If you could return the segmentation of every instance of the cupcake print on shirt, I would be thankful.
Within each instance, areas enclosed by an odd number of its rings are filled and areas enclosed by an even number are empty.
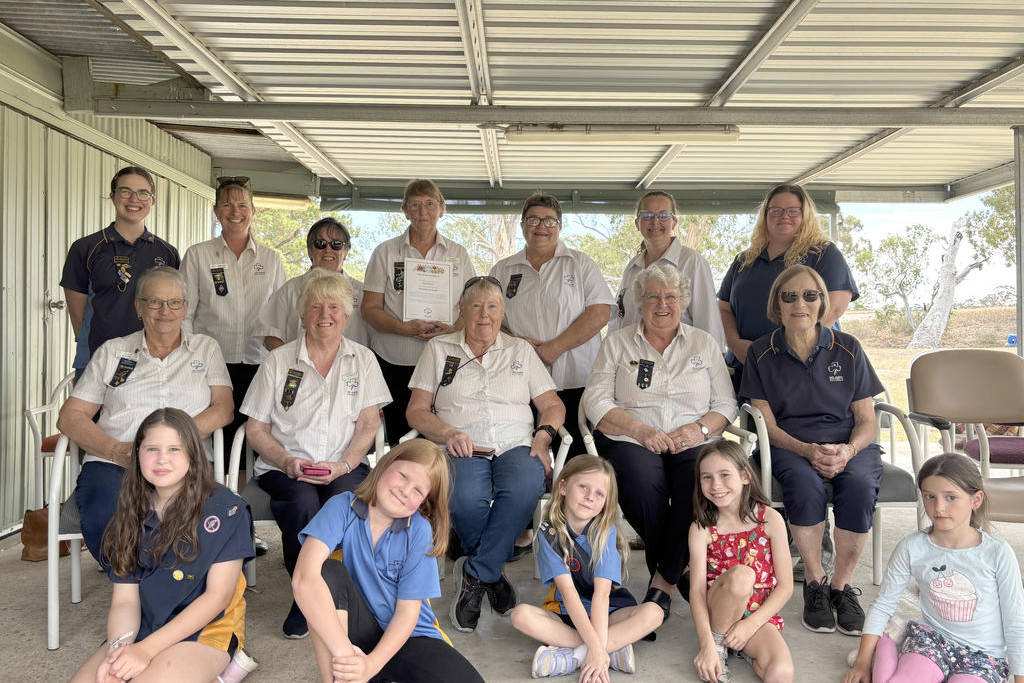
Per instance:
[[[947,568],[944,566],[931,568],[940,575],[930,582],[928,588],[928,593],[940,616],[947,620],[955,622],[966,622],[972,620],[977,603],[977,594],[974,586],[966,576],[957,571],[945,576],[941,575]]]

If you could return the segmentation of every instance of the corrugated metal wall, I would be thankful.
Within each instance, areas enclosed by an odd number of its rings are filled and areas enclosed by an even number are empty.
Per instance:
[[[113,218],[113,208],[106,196],[113,173],[127,162],[0,104],[0,268],[0,329],[4,330],[0,338],[0,532],[20,522],[26,507],[33,505],[35,481],[29,454],[31,443],[22,410],[42,404],[54,386],[70,369],[74,351],[69,320],[64,310],[49,312],[47,299],[64,300],[59,283],[65,256],[71,242],[108,224]],[[184,252],[188,245],[209,237],[211,229],[210,201],[198,194],[157,175],[157,202],[146,226]],[[209,177],[209,158],[184,144],[173,140],[152,126],[148,146],[167,145],[166,156],[203,156],[191,160],[186,168],[198,178]],[[132,133],[141,146],[145,131],[136,124]],[[53,430],[52,420],[43,429]],[[118,131],[105,131],[115,137]]]

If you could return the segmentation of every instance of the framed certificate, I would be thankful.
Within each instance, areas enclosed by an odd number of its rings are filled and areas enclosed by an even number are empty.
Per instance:
[[[453,309],[454,295],[452,290],[453,284],[455,264],[448,261],[441,261],[407,258],[405,262],[404,285],[404,300],[403,321],[418,319],[439,322],[449,325],[454,324]]]

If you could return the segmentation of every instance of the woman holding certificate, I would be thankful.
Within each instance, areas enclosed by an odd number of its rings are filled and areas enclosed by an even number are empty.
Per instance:
[[[526,244],[525,250],[499,261],[490,272],[504,287],[507,330],[531,344],[550,372],[566,409],[566,427],[576,444],[582,444],[576,417],[584,386],[601,343],[599,332],[608,322],[614,298],[597,265],[589,256],[567,247],[560,240],[562,210],[557,198],[539,193],[531,196],[524,203],[521,225]]]
[[[465,247],[443,237],[437,230],[437,223],[445,212],[445,200],[436,184],[429,180],[415,179],[407,183],[401,208],[409,222],[406,232],[379,245],[372,254],[366,270],[361,310],[364,321],[374,330],[370,346],[377,356],[382,372],[395,400],[383,410],[389,443],[394,445],[409,428],[404,415],[410,396],[408,385],[414,368],[427,341],[439,335],[454,331],[458,314],[458,296],[462,291],[464,282],[476,274]]]

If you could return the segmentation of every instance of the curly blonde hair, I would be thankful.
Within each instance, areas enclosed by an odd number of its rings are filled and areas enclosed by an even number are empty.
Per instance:
[[[824,234],[817,219],[814,202],[801,186],[793,184],[782,184],[772,189],[767,195],[759,208],[758,217],[751,239],[751,245],[737,258],[741,259],[740,269],[748,267],[753,263],[769,243],[770,239],[767,228],[767,213],[770,201],[777,195],[786,193],[795,195],[801,203],[802,211],[802,222],[801,229],[794,242],[786,251],[785,264],[790,266],[801,262],[807,254],[813,251],[821,251],[830,242]]]

